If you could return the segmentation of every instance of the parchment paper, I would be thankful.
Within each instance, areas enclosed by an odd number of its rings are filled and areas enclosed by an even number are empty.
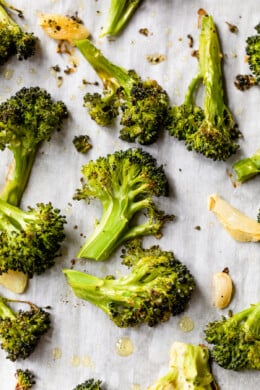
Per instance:
[[[114,40],[99,37],[110,2],[103,0],[60,1],[50,0],[24,1],[12,0],[12,4],[24,10],[25,19],[21,23],[40,38],[39,54],[27,61],[17,62],[14,58],[1,68],[0,100],[3,101],[24,86],[40,86],[47,89],[55,99],[62,99],[68,106],[70,117],[62,131],[54,135],[50,143],[43,144],[38,154],[28,186],[23,198],[22,207],[50,201],[67,216],[66,239],[62,247],[63,254],[54,267],[43,275],[32,279],[23,297],[43,306],[51,305],[52,330],[44,337],[34,353],[25,361],[13,363],[7,360],[4,352],[0,350],[0,390],[14,390],[16,368],[27,368],[35,372],[37,383],[34,390],[69,390],[90,377],[101,378],[110,390],[145,389],[168,370],[170,347],[174,341],[204,343],[203,330],[207,322],[219,318],[230,309],[237,312],[260,300],[259,276],[260,272],[259,244],[235,242],[207,209],[207,198],[212,193],[217,193],[249,216],[255,219],[260,206],[259,191],[260,177],[235,188],[227,172],[232,172],[232,163],[239,158],[253,154],[259,146],[259,113],[260,89],[256,87],[243,93],[234,88],[233,80],[238,73],[249,73],[248,65],[244,62],[246,37],[255,33],[254,26],[259,23],[260,5],[259,1],[205,0],[182,0],[144,1],[123,33]],[[80,187],[81,166],[91,159],[117,150],[135,146],[119,140],[119,124],[104,130],[89,118],[86,109],[82,107],[84,93],[103,88],[81,83],[84,78],[91,83],[100,80],[76,49],[73,56],[78,65],[73,74],[67,75],[63,71],[71,66],[71,57],[56,53],[57,43],[48,38],[37,24],[38,12],[73,15],[77,12],[91,32],[93,41],[110,60],[128,69],[134,68],[143,78],[154,78],[168,91],[172,104],[181,104],[186,89],[197,68],[197,60],[190,55],[198,46],[197,10],[202,7],[214,17],[220,36],[224,59],[223,65],[228,103],[243,134],[240,152],[226,162],[214,162],[194,152],[188,152],[183,144],[173,138],[165,131],[158,142],[146,148],[164,166],[169,179],[171,189],[169,198],[160,200],[159,204],[165,211],[176,215],[175,221],[167,225],[160,241],[152,237],[145,239],[145,245],[159,244],[164,250],[172,250],[177,258],[188,266],[196,279],[197,289],[186,312],[155,328],[144,326],[137,329],[119,329],[97,308],[76,298],[68,286],[61,270],[71,266],[79,247],[92,231],[95,221],[102,213],[98,201],[89,204],[71,200],[75,190]],[[225,370],[213,364],[213,372],[222,390],[259,389],[260,372],[236,372]],[[229,308],[223,311],[217,310],[212,304],[212,274],[228,266],[235,286],[235,293]],[[126,271],[120,264],[120,249],[108,262],[76,261],[74,268],[100,276],[111,274],[119,275]],[[78,134],[86,134],[90,136],[93,147],[85,156],[77,153],[71,141]],[[134,352],[128,357],[118,356],[115,345],[123,337],[129,337],[134,345]],[[0,185],[4,184],[4,178],[11,156],[8,152],[0,152]],[[194,329],[186,334],[181,331],[178,324],[185,314],[194,322]],[[147,61],[147,55],[166,55],[166,60],[154,66]],[[232,35],[226,22],[234,24],[238,27],[238,33]],[[55,76],[49,68],[58,64],[62,71]],[[9,296],[16,296],[0,286],[0,293]],[[194,48],[189,47],[188,33],[194,38]],[[139,33],[139,28],[148,28],[148,37]],[[63,76],[63,83],[57,87],[57,76]]]

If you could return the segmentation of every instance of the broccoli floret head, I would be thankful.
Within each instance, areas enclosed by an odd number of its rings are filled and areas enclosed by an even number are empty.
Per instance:
[[[172,216],[165,215],[162,211],[158,210],[154,202],[153,197],[168,196],[168,182],[162,166],[157,166],[156,160],[148,153],[139,148],[135,149],[134,148],[123,151],[118,151],[105,157],[100,157],[95,161],[92,160],[82,167],[82,171],[84,178],[82,181],[82,188],[77,190],[74,199],[80,200],[81,199],[88,201],[94,198],[99,199],[103,207],[103,212],[100,220],[93,232],[81,248],[77,256],[87,258],[98,260],[105,260],[112,254],[114,250],[124,242],[133,238],[151,234],[160,236],[162,227],[166,221],[172,220]],[[146,212],[148,219],[144,222],[132,221],[141,211]]]
[[[45,204],[41,203],[37,204],[35,208],[29,207],[29,211],[24,211],[15,206],[13,206],[4,201],[0,200],[0,274],[7,272],[9,270],[14,270],[22,272],[30,277],[36,274],[41,274],[54,265],[61,243],[65,237],[64,231],[65,217],[60,214],[60,210],[53,208],[51,203]]]
[[[257,220],[259,224],[260,223],[260,208],[257,216]]]
[[[90,116],[98,125],[103,126],[109,126],[119,114],[117,96],[113,92],[104,90],[103,96],[102,94],[96,92],[94,93],[87,93],[84,97],[84,107],[86,107]]]
[[[105,26],[102,29],[101,37],[108,35],[113,36],[117,36],[126,26],[132,17],[137,7],[141,4],[142,0],[123,0],[119,4],[117,0],[110,0],[110,6],[109,11],[105,22]]]
[[[26,88],[24,86],[21,90],[0,105],[0,151],[6,148],[10,149],[14,156],[14,162],[10,171],[4,188],[0,194],[0,198],[12,204],[17,205],[19,204],[21,197],[28,180],[39,144],[43,141],[49,141],[54,130],[60,130],[64,119],[68,117],[68,112],[64,103],[60,101],[54,102],[50,94],[45,90],[38,87],[34,87]]]
[[[158,246],[154,246],[149,249],[143,249],[139,240],[134,240],[127,246],[125,251],[122,256],[124,264],[132,268],[129,274],[118,279],[115,279],[110,276],[103,279],[99,278],[74,270],[63,270],[66,276],[69,284],[77,296],[94,304],[105,312],[118,327],[134,327],[145,323],[152,327],[159,323],[167,321],[172,315],[174,316],[184,311],[190,299],[195,286],[194,278],[185,265],[176,260],[172,252],[162,251]]]
[[[92,378],[85,381],[85,382],[76,386],[73,390],[101,390],[104,388],[101,386],[102,382],[101,380],[96,380]]]
[[[30,390],[36,382],[35,381],[35,377],[33,373],[27,369],[23,370],[24,369],[17,369],[15,374],[17,381],[16,387],[15,390]]]
[[[15,55],[17,56],[18,60],[25,60],[35,54],[38,38],[32,33],[24,32],[20,26],[12,19],[9,13],[10,10],[16,10],[12,7],[8,6],[5,1],[0,1],[0,33],[1,37],[0,50],[0,65],[6,63],[9,58]],[[17,10],[20,16],[22,11]],[[6,9],[9,8],[9,10]]]
[[[103,95],[96,93],[93,94],[87,93],[84,99],[84,103],[92,119],[102,126],[106,126],[112,123],[117,116],[121,116],[120,123],[122,126],[120,133],[120,138],[128,142],[137,142],[143,145],[148,145],[156,141],[160,132],[164,127],[167,121],[169,106],[169,99],[165,90],[154,80],[142,80],[134,70],[127,70],[110,62],[89,40],[76,41],[77,46],[83,55],[94,69],[104,84],[104,91]]]
[[[205,338],[208,343],[213,344],[212,357],[221,367],[234,370],[253,369],[260,369],[260,315],[260,303],[259,303],[228,317],[224,317],[218,320],[208,323],[205,329]]]
[[[194,345],[181,342],[174,342],[171,349],[170,356],[170,368],[167,374],[157,380],[155,384],[146,390],[178,389],[207,390],[217,390],[219,389],[215,380],[211,372],[209,361],[209,349],[204,345]]]
[[[73,142],[74,146],[78,152],[84,154],[88,152],[92,147],[91,143],[90,142],[90,137],[87,135],[78,135],[80,136],[76,136],[73,138]]]
[[[242,75],[237,75],[235,81],[235,85],[238,89],[243,91],[248,89],[255,85],[260,85],[260,22],[255,28],[257,32],[257,35],[249,36],[246,41],[246,52],[248,60],[249,68],[252,74]]]
[[[4,297],[0,297],[0,337],[1,347],[7,354],[7,358],[14,362],[18,359],[26,359],[35,349],[42,335],[46,333],[50,327],[50,314],[45,310],[29,302],[8,299]],[[16,311],[10,308],[9,303],[13,302],[16,303],[29,305],[29,310],[25,311],[22,310]]]
[[[197,73],[189,85],[183,105],[172,107],[169,114],[168,127],[170,135],[184,141],[188,150],[194,150],[213,160],[226,160],[239,149],[236,141],[240,133],[235,123],[231,112],[224,101],[224,94],[223,79],[221,67],[221,51],[217,31],[212,17],[205,14],[202,18],[202,24],[199,43],[199,61]],[[199,107],[196,103],[196,90],[202,86],[205,88],[203,107]]]

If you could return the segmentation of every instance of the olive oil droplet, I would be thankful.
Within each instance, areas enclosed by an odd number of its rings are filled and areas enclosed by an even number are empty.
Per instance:
[[[181,318],[178,324],[179,328],[184,332],[189,332],[193,330],[194,328],[194,323],[189,317],[185,316]]]
[[[119,339],[116,344],[116,351],[118,354],[119,355],[123,357],[126,357],[132,354],[134,349],[134,346],[130,338],[126,337],[123,337]]]

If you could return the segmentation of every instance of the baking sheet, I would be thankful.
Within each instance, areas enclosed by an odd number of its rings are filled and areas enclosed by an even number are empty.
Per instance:
[[[15,385],[14,373],[17,368],[28,368],[36,374],[36,390],[69,390],[90,377],[101,378],[110,390],[143,390],[168,370],[169,350],[174,341],[203,343],[203,329],[206,323],[228,312],[215,310],[212,303],[212,274],[228,266],[235,285],[235,295],[229,308],[235,312],[259,301],[259,285],[260,263],[259,244],[236,243],[223,229],[213,215],[207,209],[207,198],[212,193],[218,193],[235,206],[254,219],[260,206],[259,193],[260,177],[235,188],[227,173],[237,159],[254,153],[259,144],[259,113],[260,91],[258,87],[242,93],[235,88],[233,82],[237,73],[248,73],[248,66],[244,61],[246,36],[254,34],[254,26],[259,23],[260,3],[253,0],[242,1],[222,0],[185,1],[181,0],[145,1],[121,36],[112,41],[98,38],[110,3],[104,0],[72,1],[40,0],[36,1],[18,1],[12,0],[12,4],[25,11],[24,27],[33,32],[40,38],[40,49],[37,56],[21,63],[13,59],[1,68],[0,100],[3,101],[23,86],[40,86],[47,89],[55,99],[63,99],[70,112],[70,117],[62,131],[54,135],[51,142],[43,145],[37,157],[28,187],[23,198],[22,207],[51,200],[67,216],[66,237],[63,247],[63,254],[54,267],[43,275],[32,279],[23,297],[44,306],[51,305],[52,329],[27,361],[13,363],[5,359],[5,353],[0,350],[0,390],[13,390]],[[72,200],[73,192],[80,186],[81,166],[90,159],[132,146],[118,139],[119,126],[103,130],[91,120],[82,105],[83,96],[88,91],[96,91],[97,87],[82,85],[83,77],[91,82],[98,81],[97,76],[77,50],[73,56],[78,62],[77,72],[67,75],[62,72],[70,65],[68,55],[57,55],[55,42],[46,37],[37,24],[38,12],[70,14],[77,12],[91,32],[93,41],[108,58],[128,69],[133,68],[144,78],[154,78],[167,90],[173,104],[180,104],[190,80],[196,71],[197,63],[189,48],[187,34],[194,37],[194,48],[198,46],[197,11],[200,7],[213,16],[219,32],[224,56],[224,70],[228,103],[243,134],[240,152],[226,162],[213,162],[193,152],[188,152],[183,144],[164,133],[158,142],[146,148],[164,166],[170,182],[170,198],[159,201],[165,212],[176,214],[176,219],[164,229],[164,235],[159,242],[152,238],[145,239],[145,245],[157,243],[166,250],[173,250],[176,257],[188,266],[196,279],[197,289],[186,312],[155,328],[144,326],[137,329],[119,329],[97,308],[76,298],[69,289],[61,270],[69,267],[84,239],[81,234],[88,235],[101,212],[100,205],[94,202],[90,205]],[[260,377],[259,372],[232,372],[213,365],[213,371],[221,389],[233,390],[258,389]],[[120,264],[120,249],[109,262],[77,261],[74,268],[100,276],[112,273],[118,275],[125,271]],[[86,155],[78,154],[72,144],[73,136],[88,133],[94,146]],[[135,348],[129,357],[120,357],[116,351],[117,342],[123,337],[129,337]],[[4,176],[11,157],[7,151],[0,154],[0,186],[4,181]],[[183,334],[178,324],[184,314],[194,322],[194,330]],[[57,80],[49,68],[58,64],[61,68],[63,79],[62,85],[57,86]],[[148,63],[146,56],[158,54],[166,55],[166,60],[156,65]],[[240,31],[236,34],[230,33],[226,22],[235,24]],[[150,35],[144,36],[139,33],[139,28],[147,28]],[[13,295],[0,286],[0,293]]]

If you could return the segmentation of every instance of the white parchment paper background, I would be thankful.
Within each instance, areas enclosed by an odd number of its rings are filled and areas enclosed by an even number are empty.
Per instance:
[[[260,89],[256,88],[243,93],[234,88],[233,80],[238,73],[248,73],[248,66],[244,61],[246,37],[255,33],[254,26],[259,23],[260,1],[206,0],[179,0],[145,1],[121,36],[112,41],[98,38],[109,6],[109,0],[61,1],[50,0],[24,1],[13,0],[12,4],[24,10],[25,18],[22,24],[40,38],[40,50],[36,56],[25,62],[17,62],[14,58],[1,68],[0,102],[5,100],[23,86],[40,86],[45,88],[57,99],[62,99],[68,106],[70,117],[62,131],[54,135],[51,142],[42,146],[36,160],[28,187],[24,195],[22,206],[33,205],[39,201],[51,201],[65,213],[68,221],[62,257],[58,259],[55,267],[45,274],[32,279],[24,297],[42,306],[51,305],[52,330],[45,336],[35,352],[26,361],[13,363],[5,359],[4,351],[0,351],[0,390],[14,390],[16,368],[28,368],[36,374],[36,390],[69,390],[90,377],[101,378],[110,390],[131,390],[136,383],[143,390],[168,370],[168,354],[173,341],[203,343],[203,329],[206,323],[228,313],[215,310],[212,303],[212,274],[228,266],[235,285],[235,295],[229,308],[236,312],[260,300],[259,276],[260,272],[260,257],[259,244],[236,243],[222,228],[207,208],[207,197],[215,191],[252,218],[256,218],[260,203],[260,177],[235,188],[227,174],[227,170],[231,171],[232,163],[240,157],[253,154],[260,145],[259,107]],[[196,71],[197,61],[191,55],[187,34],[194,36],[194,50],[198,46],[197,9],[203,8],[214,17],[220,35],[224,58],[223,66],[229,105],[244,136],[240,141],[241,151],[226,162],[213,162],[195,153],[188,152],[183,144],[164,133],[158,142],[146,148],[165,168],[171,187],[170,197],[159,202],[167,212],[176,214],[176,220],[165,228],[163,238],[158,242],[153,238],[145,239],[146,245],[158,243],[162,248],[173,251],[178,259],[188,266],[196,278],[197,289],[185,314],[195,322],[194,330],[185,334],[177,326],[182,314],[155,328],[119,329],[98,309],[74,297],[67,285],[61,269],[70,266],[85,236],[92,231],[94,222],[101,212],[99,202],[88,205],[72,200],[73,192],[80,186],[81,166],[89,160],[116,150],[132,146],[118,139],[118,127],[103,129],[90,119],[82,104],[83,95],[88,91],[96,91],[98,87],[82,85],[82,78],[92,82],[99,79],[78,51],[73,53],[80,63],[75,73],[67,75],[62,72],[70,65],[68,56],[56,54],[56,43],[45,36],[37,24],[37,16],[40,11],[46,13],[78,14],[90,31],[94,43],[100,47],[108,58],[127,69],[133,68],[144,78],[155,78],[168,92],[173,104],[181,104],[188,84]],[[213,365],[213,371],[222,390],[259,389],[260,372],[235,373]],[[120,250],[107,263],[76,262],[75,268],[101,276],[123,272],[119,258]],[[78,154],[72,144],[73,136],[88,133],[94,147],[86,156]],[[134,345],[134,351],[130,357],[120,357],[116,352],[116,343],[123,336],[129,337]],[[0,185],[3,185],[5,173],[11,157],[7,151],[0,154]],[[156,65],[149,64],[146,55],[165,54],[166,60]],[[50,67],[60,65],[63,82],[59,88]],[[237,25],[239,32],[233,35],[229,30],[226,21]],[[147,37],[138,32],[141,27],[150,31]],[[14,73],[9,81],[4,76],[10,70]],[[0,293],[13,296],[1,286]],[[194,229],[199,224],[201,231]]]

